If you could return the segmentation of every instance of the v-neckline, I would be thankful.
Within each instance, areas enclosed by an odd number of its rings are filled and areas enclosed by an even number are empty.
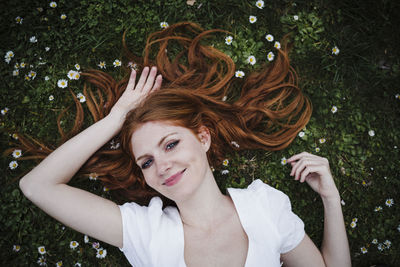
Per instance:
[[[235,197],[232,196],[232,192],[234,192],[233,195],[235,194],[234,190],[231,191],[230,189],[236,189],[234,188],[227,188],[227,193],[230,197],[233,203],[241,225],[247,237],[247,243],[248,241],[247,248],[247,252],[244,267],[246,267],[248,262],[249,262],[250,250],[252,244],[251,239],[246,228],[247,224],[245,220],[239,211],[235,198]],[[180,217],[179,223],[180,221],[180,225],[181,235],[180,235],[182,247],[181,251],[183,266],[187,267],[184,256],[184,252],[185,245],[184,240],[184,229],[182,221]]]

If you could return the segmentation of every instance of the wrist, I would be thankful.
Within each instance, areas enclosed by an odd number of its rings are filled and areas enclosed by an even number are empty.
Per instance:
[[[126,113],[118,110],[114,110],[112,109],[108,115],[104,118],[110,121],[118,127],[118,131],[121,128],[124,122],[126,117]]]

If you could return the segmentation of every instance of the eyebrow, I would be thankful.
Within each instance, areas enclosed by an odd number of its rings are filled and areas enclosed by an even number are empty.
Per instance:
[[[173,132],[173,133],[168,134],[161,139],[158,144],[158,146],[162,146],[161,145],[167,137],[168,137],[172,135],[177,134],[177,132]],[[149,155],[147,154],[145,154],[141,156],[136,159],[136,161],[137,163],[140,159],[145,157]]]

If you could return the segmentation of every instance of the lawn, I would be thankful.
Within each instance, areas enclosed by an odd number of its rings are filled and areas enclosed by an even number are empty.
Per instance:
[[[291,199],[293,210],[305,222],[305,230],[318,247],[321,243],[323,230],[323,207],[320,197],[306,185],[293,181],[286,158],[304,151],[328,158],[331,171],[340,193],[353,266],[371,266],[377,263],[400,267],[400,211],[399,207],[400,175],[398,168],[400,164],[400,72],[399,67],[400,27],[400,2],[380,0],[313,1],[266,0],[263,6],[258,7],[255,1],[234,0],[230,1],[127,1],[96,0],[88,1],[15,1],[7,0],[0,3],[1,41],[0,52],[5,58],[0,64],[1,81],[0,92],[0,132],[1,156],[0,221],[1,241],[0,264],[6,266],[34,266],[43,261],[50,265],[74,266],[77,262],[84,266],[130,266],[125,256],[116,248],[69,229],[47,215],[25,198],[18,186],[18,180],[38,163],[22,151],[14,151],[19,142],[18,135],[31,136],[53,147],[61,141],[57,128],[57,117],[64,108],[70,107],[70,111],[63,118],[62,126],[67,130],[74,118],[74,103],[70,90],[76,98],[83,94],[84,81],[78,77],[80,72],[90,69],[101,69],[117,79],[123,79],[124,58],[122,51],[122,36],[125,30],[127,45],[134,54],[141,56],[148,35],[176,22],[191,21],[198,23],[205,29],[223,29],[231,33],[216,33],[206,41],[235,60],[236,68],[246,74],[274,60],[267,55],[277,49],[274,44],[289,33],[293,46],[290,55],[292,65],[299,75],[299,86],[312,101],[313,113],[309,123],[288,148],[276,152],[248,151],[226,155],[229,163],[215,167],[215,176],[222,191],[229,187],[246,187],[254,179],[260,179],[286,193]],[[73,178],[70,184],[107,198],[114,199],[99,180]],[[86,102],[81,102],[85,112],[89,114]],[[93,122],[88,115],[84,127]],[[248,63],[250,56],[255,64]]]

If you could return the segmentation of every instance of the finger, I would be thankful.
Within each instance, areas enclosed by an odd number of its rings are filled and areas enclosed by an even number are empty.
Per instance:
[[[127,90],[133,90],[135,87],[136,71],[133,69],[132,68],[130,75],[129,81],[127,86]]]
[[[162,76],[161,74],[157,76],[156,81],[152,89],[153,90],[155,91],[161,88],[162,82],[163,78],[162,80]]]
[[[144,92],[148,92],[153,87],[156,74],[157,74],[157,68],[154,66],[153,66],[150,71],[150,73],[144,86],[143,90]]]
[[[295,180],[297,180],[299,179],[302,172],[307,166],[317,166],[321,165],[321,163],[313,161],[307,160],[303,160],[300,162],[293,168],[292,173],[295,174]]]
[[[309,174],[312,173],[319,172],[317,171],[321,168],[317,166],[307,166],[305,170],[302,173],[300,178],[300,182],[303,183],[306,179]]]
[[[140,78],[135,88],[135,89],[139,89],[140,91],[142,90],[147,78],[149,71],[149,67],[146,66],[142,71]]]

